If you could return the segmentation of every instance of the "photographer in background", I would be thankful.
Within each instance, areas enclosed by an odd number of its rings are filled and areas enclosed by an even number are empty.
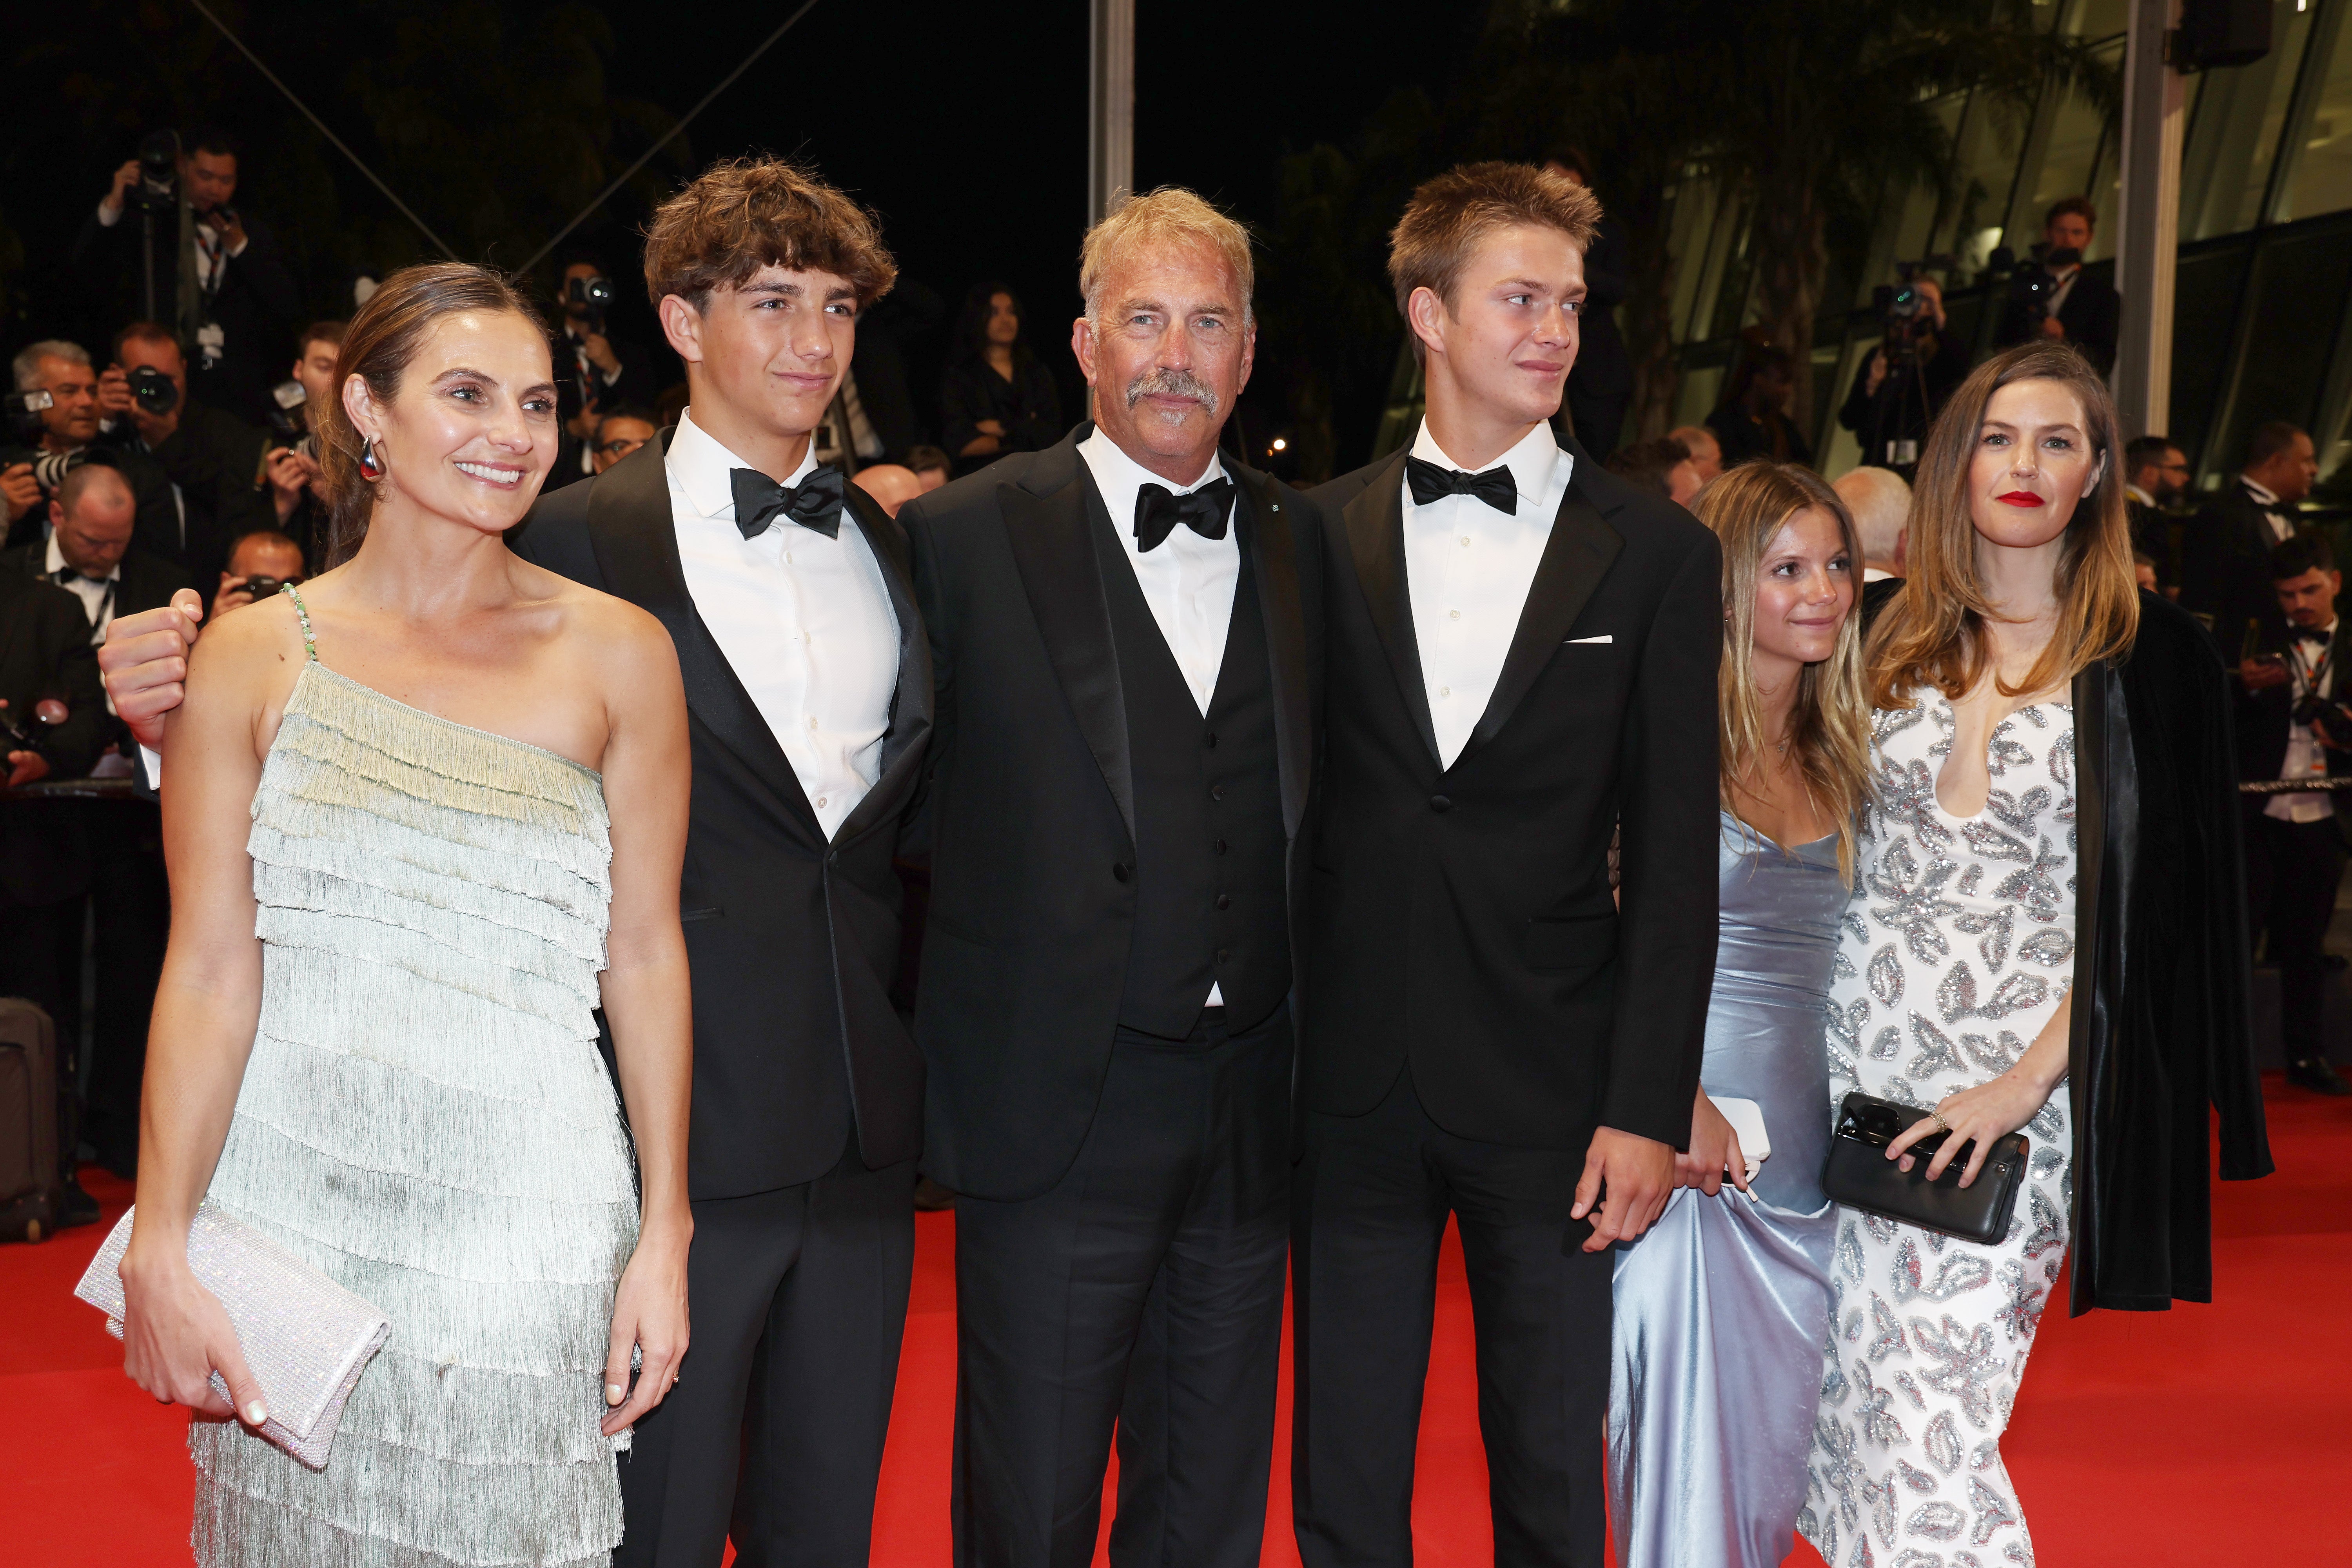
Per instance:
[[[264,458],[264,482],[278,529],[289,536],[313,565],[321,563],[328,540],[329,501],[325,492],[310,411],[325,406],[335,395],[335,368],[347,324],[341,321],[314,321],[299,334],[290,379],[302,392],[302,401],[289,408],[282,407],[272,422],[271,447]]]
[[[168,933],[169,896],[163,856],[159,807],[136,799],[47,802],[33,807],[80,845],[86,858],[96,980],[88,1115],[82,1131],[109,1168],[126,1177],[135,1171],[139,1098],[149,1019]],[[51,506],[50,539],[0,555],[0,575],[51,583],[73,594],[88,621],[87,642],[100,644],[114,616],[161,608],[190,583],[176,568],[133,547],[133,497],[119,471],[91,463],[69,473]],[[105,748],[90,770],[100,776],[130,776],[129,731],[99,703],[90,706]],[[79,960],[79,908],[65,917],[72,929],[70,948]]]
[[[110,258],[121,271],[115,315],[149,316],[169,322],[178,339],[194,349],[190,388],[197,398],[255,424],[265,418],[279,337],[298,318],[298,290],[268,227],[234,207],[239,169],[236,143],[226,132],[215,129],[197,132],[173,156],[171,132],[152,133],[136,157],[122,165],[73,247],[74,263],[91,268]],[[145,267],[152,263],[153,300],[146,300]]]
[[[2120,297],[2110,283],[2084,272],[2082,263],[2095,233],[2096,209],[2086,197],[2075,196],[2054,203],[2046,214],[2043,242],[2013,273],[1996,346],[2004,347],[2044,337],[2071,342],[2104,376],[2113,372],[2120,327]]]
[[[174,561],[196,582],[207,581],[226,555],[228,541],[245,528],[269,520],[269,501],[257,487],[263,472],[265,432],[222,410],[189,399],[185,363],[178,343],[161,324],[141,321],[125,326],[114,336],[113,364],[99,377],[100,444],[147,456],[160,467],[174,488],[183,539]]]
[[[261,528],[246,533],[235,542],[210,609],[213,620],[234,609],[276,595],[289,584],[299,585],[307,576],[304,554],[297,541],[274,529]]]
[[[564,264],[558,287],[559,323],[551,337],[551,352],[559,391],[559,410],[566,437],[542,490],[551,490],[599,471],[595,459],[596,427],[604,409],[625,404],[650,404],[655,395],[653,362],[640,345],[615,342],[607,331],[606,311],[614,297],[614,286],[598,257],[588,251],[572,251]]]
[[[2352,680],[2346,676],[2352,643],[2336,608],[2342,577],[2325,537],[2312,532],[2290,538],[2270,551],[2267,571],[2287,634],[2242,660],[2238,672],[2242,689],[2236,722],[2241,779],[2247,782],[2322,777],[2352,772]],[[2347,853],[2342,821],[2333,794],[2312,792],[2242,795],[2250,929],[2280,972],[2282,1028],[2290,1083],[2328,1096],[2352,1095],[2352,1090],[2326,1059],[2323,1029],[2324,941],[2334,912]]]
[[[596,473],[602,473],[656,437],[659,429],[651,413],[632,405],[623,405],[604,415],[597,422],[593,447]]]
[[[2133,438],[2125,448],[2126,497],[2130,530],[2136,550],[2150,558],[2161,590],[2168,598],[2179,596],[2179,558],[2175,541],[2175,513],[2187,495],[2191,475],[2186,454],[2165,437],[2154,434]]]
[[[1969,369],[1968,351],[1949,330],[1938,282],[1922,273],[1927,262],[1897,264],[1898,282],[1875,290],[1883,325],[1882,342],[1857,374],[1838,416],[1841,426],[1858,436],[1864,465],[1893,470],[1907,483],[1915,477],[1920,451],[1935,416]]]
[[[169,558],[176,558],[183,546],[181,513],[173,488],[161,467],[139,452],[93,445],[100,432],[100,378],[86,350],[63,340],[46,340],[27,345],[12,361],[11,427],[0,436],[0,497],[5,497],[7,524],[5,547],[15,548],[44,540],[48,527],[48,507],[68,475],[84,463],[98,462],[119,469],[130,483],[136,500],[136,536],[142,544]]]

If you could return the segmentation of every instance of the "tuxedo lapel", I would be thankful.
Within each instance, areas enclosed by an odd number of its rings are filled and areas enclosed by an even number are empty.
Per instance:
[[[608,589],[659,618],[673,637],[689,710],[776,795],[787,816],[819,844],[825,838],[797,777],[772,731],[696,610],[687,586],[678,552],[664,457],[670,431],[661,442],[650,442],[592,481],[587,515],[589,537]]]
[[[1342,517],[1350,552],[1375,630],[1385,649],[1406,708],[1434,762],[1444,766],[1435,738],[1414,631],[1403,552],[1402,485],[1405,451],[1400,451],[1344,509]]]
[[[1244,543],[1249,550],[1268,647],[1286,835],[1297,837],[1311,787],[1311,726],[1304,615],[1297,575],[1295,538],[1289,515],[1284,512],[1265,475],[1230,461],[1226,467],[1238,479],[1240,495],[1236,507],[1248,510]]]
[[[1076,446],[1093,427],[1083,423],[1064,442],[1043,456],[1032,472],[1038,491],[1010,482],[998,484],[997,493],[1008,541],[1048,656],[1078,728],[1105,777],[1132,843],[1137,830],[1126,712],[1110,619],[1087,517],[1088,484]]]
[[[867,494],[852,484],[845,493],[844,516],[862,532],[877,563],[898,627],[898,678],[876,782],[841,826],[835,837],[845,842],[867,829],[877,813],[903,808],[906,792],[897,788],[894,774],[902,763],[909,769],[919,768],[923,749],[919,744],[931,728],[933,694],[928,637],[908,579],[906,538],[896,522]]]
[[[1457,764],[1495,738],[1550,661],[1622,547],[1622,539],[1600,513],[1579,482],[1590,459],[1580,455],[1532,582],[1513,638],[1487,706],[1456,760]]]

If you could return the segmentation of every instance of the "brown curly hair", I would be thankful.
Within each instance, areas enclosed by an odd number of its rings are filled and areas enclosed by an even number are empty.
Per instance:
[[[676,294],[702,311],[712,289],[738,288],[772,264],[793,271],[824,271],[843,278],[854,288],[861,310],[887,294],[897,279],[897,264],[882,243],[877,221],[869,211],[808,169],[787,160],[766,157],[721,161],[659,206],[646,234],[645,274],[650,303]]]

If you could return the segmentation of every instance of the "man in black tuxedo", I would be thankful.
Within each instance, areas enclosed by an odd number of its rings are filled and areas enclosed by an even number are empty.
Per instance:
[[[180,528],[180,550],[166,557],[194,583],[209,583],[224,568],[232,541],[251,529],[269,525],[275,515],[269,490],[262,485],[267,433],[229,413],[191,399],[184,360],[169,330],[152,322],[132,322],[116,333],[113,364],[99,377],[100,445],[142,455],[160,467],[173,485]],[[134,395],[131,376],[142,370],[160,377],[174,390],[170,407],[156,411]]]
[[[925,1171],[956,1193],[959,1352],[953,1510],[961,1568],[1081,1568],[1091,1560],[1114,1425],[1121,1460],[1112,1562],[1236,1568],[1259,1562],[1276,1398],[1286,1236],[1289,1093],[1320,618],[1316,510],[1293,491],[1216,449],[1254,356],[1249,241],[1239,226],[1187,191],[1129,199],[1087,236],[1074,347],[1097,413],[1052,449],[1016,455],[904,505],[937,679],[932,880],[916,1024],[929,1069]]]
[[[889,287],[896,271],[870,214],[803,168],[763,158],[719,164],[660,207],[647,234],[646,280],[668,339],[687,364],[692,403],[677,426],[602,474],[541,499],[511,540],[528,560],[645,607],[671,630],[686,685],[695,777],[681,896],[693,990],[696,1054],[688,1177],[696,1227],[688,1262],[693,1343],[676,1386],[620,1460],[625,1528],[616,1563],[716,1568],[730,1538],[744,1568],[864,1565],[912,1272],[914,1163],[922,1134],[923,1061],[888,998],[898,960],[900,891],[892,859],[916,797],[931,725],[929,647],[906,570],[905,537],[877,504],[814,461],[810,438],[852,357],[856,314]],[[105,657],[119,707],[139,724],[174,701],[177,610],[117,626]]]
[[[146,225],[131,208],[142,188],[142,165],[135,158],[118,168],[110,189],[77,237],[71,261],[111,288],[115,301],[137,301],[131,310],[110,300],[109,316],[151,315],[169,322],[191,354],[193,392],[199,399],[253,423],[266,418],[283,340],[299,321],[299,291],[268,226],[233,206],[239,178],[238,150],[227,133],[210,128],[186,140],[179,163],[180,200],[166,194],[163,205]],[[152,262],[152,303],[145,298],[145,268]]]
[[[2071,342],[2104,376],[2113,372],[2120,330],[2120,296],[2110,281],[2084,271],[2082,261],[2095,234],[2096,209],[2087,197],[2074,196],[2053,203],[2045,215],[2044,242],[2035,263],[2048,272],[2056,284],[2038,321],[2023,304],[2012,300],[2005,308],[1996,343],[2005,347],[2043,337]]]
[[[1664,1205],[1691,1124],[1717,935],[1716,673],[1720,639],[1719,554],[1713,536],[1672,502],[1625,485],[1548,426],[1577,346],[1582,255],[1599,214],[1591,194],[1544,169],[1489,163],[1455,170],[1420,187],[1392,237],[1391,277],[1427,377],[1427,416],[1412,447],[1313,492],[1325,520],[1328,665],[1293,1205],[1296,1525],[1307,1568],[1411,1563],[1413,1464],[1440,1241],[1450,1214],[1460,1225],[1473,1299],[1497,1565],[1601,1564],[1605,1557],[1601,1426],[1608,1391],[1612,1241],[1639,1237]],[[1622,882],[1612,900],[1612,832],[1622,839]]]
[[[47,808],[60,824],[69,813],[86,836],[96,978],[87,1116],[81,1128],[105,1166],[126,1178],[135,1173],[140,1100],[149,1019],[168,936],[169,901],[158,807],[148,800],[60,802]],[[0,574],[47,582],[73,593],[86,617],[86,640],[100,642],[113,618],[163,607],[190,580],[175,566],[131,546],[135,501],[129,485],[115,468],[91,463],[68,473],[51,508],[50,537],[0,553]],[[99,703],[102,749],[129,741],[128,730],[104,711]],[[106,757],[109,766],[128,768],[121,758]],[[74,914],[71,937],[79,938],[79,916]]]
[[[2180,585],[2179,572],[2173,539],[2173,512],[2186,495],[2190,479],[2190,468],[2184,452],[2161,434],[2137,437],[2126,444],[2125,457],[2126,509],[2135,549],[2155,561],[2160,587],[2177,598]]]
[[[2263,781],[2352,773],[2352,720],[2339,705],[2352,700],[2352,632],[2337,615],[2342,577],[2325,535],[2313,532],[2293,537],[2272,549],[2268,570],[2289,635],[2238,667],[2242,690],[2236,724],[2242,781]],[[2325,791],[2242,796],[2250,926],[2258,942],[2267,932],[2269,955],[2280,971],[2282,1030],[2291,1084],[2330,1096],[2352,1096],[2352,1089],[2328,1061],[2323,1026],[2324,942],[2335,909],[2346,858],[2343,821],[2335,797]]]
[[[2260,425],[2250,434],[2241,473],[2209,501],[2187,525],[2181,551],[2181,606],[2206,622],[2227,657],[2242,653],[2250,633],[2260,646],[2276,648],[2288,634],[2269,574],[2270,552],[2279,544],[2309,530],[2296,510],[2316,478],[2315,452],[2310,435],[2282,420]]]

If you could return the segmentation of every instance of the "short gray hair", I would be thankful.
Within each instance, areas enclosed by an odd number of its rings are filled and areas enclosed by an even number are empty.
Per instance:
[[[1865,562],[1892,563],[1895,559],[1907,522],[1912,502],[1911,486],[1898,474],[1885,468],[1859,467],[1838,479],[1832,487],[1846,505],[1853,519]]]
[[[44,340],[29,344],[16,354],[12,363],[16,388],[19,393],[36,389],[39,378],[38,363],[45,358],[54,358],[85,367],[91,367],[92,362],[87,350],[73,342],[62,340]]]
[[[1115,198],[1109,214],[1087,230],[1082,245],[1080,286],[1087,321],[1099,325],[1102,289],[1119,253],[1137,244],[1166,246],[1196,245],[1209,247],[1231,269],[1241,292],[1240,303],[1244,329],[1254,323],[1254,263],[1248,229],[1192,192],[1176,186],[1163,186],[1143,195],[1122,192]]]

